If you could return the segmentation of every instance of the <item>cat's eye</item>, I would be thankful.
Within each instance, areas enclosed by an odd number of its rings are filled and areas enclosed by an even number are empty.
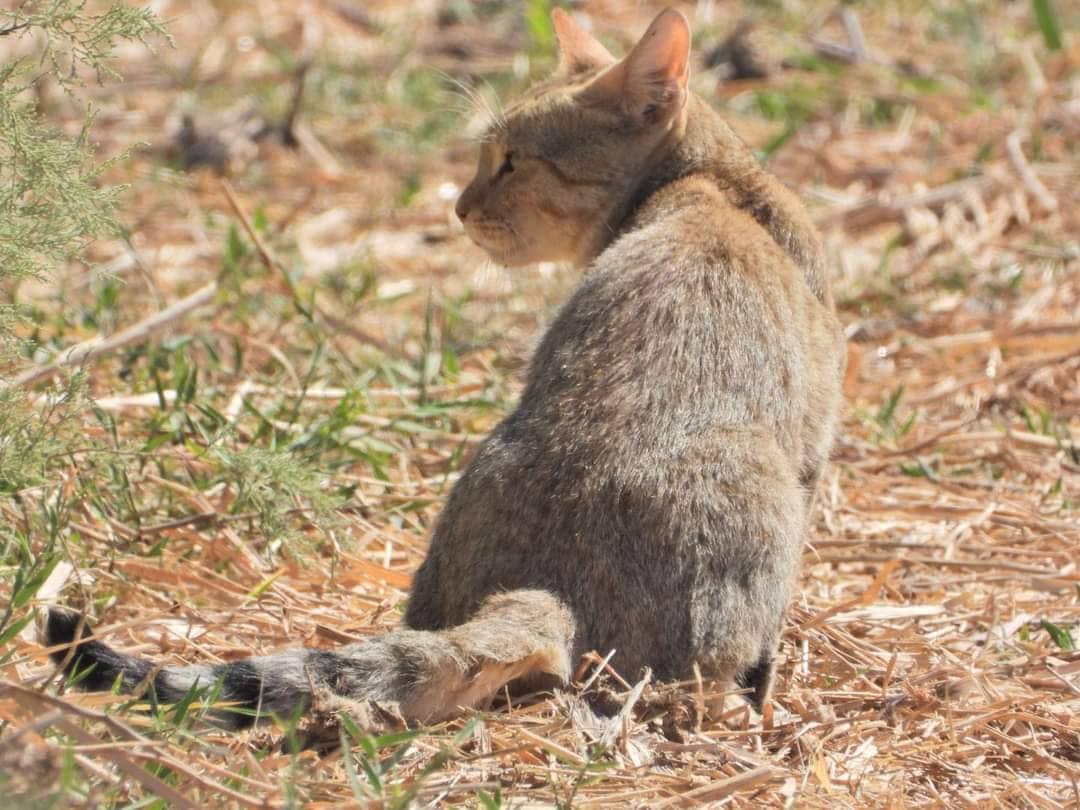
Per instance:
[[[505,155],[504,160],[496,175],[496,179],[501,177],[514,171],[513,158],[514,157],[513,152],[508,151]]]

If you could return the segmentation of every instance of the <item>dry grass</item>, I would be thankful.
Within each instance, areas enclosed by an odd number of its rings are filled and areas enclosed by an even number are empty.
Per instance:
[[[580,674],[589,687],[512,702],[444,726],[406,733],[379,716],[373,738],[346,724],[349,752],[289,751],[287,727],[230,736],[121,708],[123,698],[43,690],[51,671],[29,625],[7,648],[0,694],[0,768],[25,805],[133,805],[156,796],[174,807],[442,803],[490,806],[572,805],[874,807],[941,806],[1076,807],[1080,802],[1080,659],[1068,634],[1080,625],[1080,41],[1048,53],[1025,4],[895,2],[857,8],[871,59],[849,66],[814,56],[810,37],[846,42],[837,21],[816,32],[828,4],[760,4],[758,35],[797,64],[766,79],[717,85],[699,64],[696,79],[785,180],[802,190],[827,238],[852,356],[844,430],[819,498],[800,597],[791,612],[773,712],[758,726],[701,721],[702,685],[638,686],[588,664]],[[508,272],[485,265],[452,218],[452,197],[471,175],[471,148],[434,68],[506,89],[521,85],[510,67],[535,45],[516,6],[437,25],[436,4],[289,2],[214,5],[197,0],[161,3],[179,47],[122,54],[123,87],[92,88],[102,109],[96,132],[108,154],[145,140],[112,174],[129,185],[130,244],[97,244],[91,257],[120,281],[71,266],[57,289],[22,290],[40,306],[39,339],[55,349],[129,327],[214,282],[197,308],[88,361],[89,389],[100,407],[80,428],[117,446],[117,452],[76,454],[54,472],[69,496],[63,561],[37,595],[87,603],[111,644],[168,661],[224,661],[298,642],[325,647],[393,626],[443,499],[469,449],[513,402],[530,344],[574,279],[564,271]],[[284,116],[296,62],[311,58],[296,147],[229,136],[232,188],[207,171],[184,173],[161,152],[188,91],[198,119],[251,93],[262,109]],[[206,450],[208,443],[231,453],[254,447],[316,468],[338,508],[318,523],[275,472],[266,498],[245,498],[252,471]],[[586,3],[613,41],[644,26],[652,4]],[[33,543],[43,542],[41,489],[0,504],[0,519],[26,524]],[[707,50],[737,19],[734,3],[699,3],[698,42]],[[79,114],[61,97],[54,114],[75,123]],[[1063,22],[1078,23],[1075,8],[1059,2]]]

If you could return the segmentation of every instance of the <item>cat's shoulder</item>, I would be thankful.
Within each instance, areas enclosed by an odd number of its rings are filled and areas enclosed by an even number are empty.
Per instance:
[[[742,265],[766,265],[775,269],[784,268],[796,272],[789,258],[762,225],[738,205],[730,191],[720,186],[709,175],[690,175],[669,183],[652,194],[632,219],[628,228],[598,258],[594,265],[599,269],[624,270],[630,267],[661,266],[669,269],[714,266],[717,262]]]

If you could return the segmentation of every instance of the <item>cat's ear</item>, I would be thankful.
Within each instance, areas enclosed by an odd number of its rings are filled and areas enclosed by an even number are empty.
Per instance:
[[[658,15],[635,46],[622,60],[599,76],[585,92],[594,101],[616,102],[633,114],[643,116],[649,120],[670,121],[683,111],[688,97],[689,63],[691,36],[688,21],[679,11],[669,8]]]
[[[583,71],[609,67],[617,61],[604,46],[590,34],[579,26],[567,13],[557,6],[550,14],[559,46],[559,62],[556,74],[570,76]]]

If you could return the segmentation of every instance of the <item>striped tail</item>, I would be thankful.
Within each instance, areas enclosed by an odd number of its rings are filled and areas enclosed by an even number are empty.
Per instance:
[[[230,703],[241,709],[215,709],[210,715],[215,724],[240,729],[268,716],[289,717],[301,707],[311,705],[313,694],[322,689],[348,699],[395,703],[405,720],[425,723],[438,721],[481,703],[510,681],[530,675],[549,675],[563,682],[569,678],[575,625],[571,612],[561,600],[546,591],[518,590],[488,597],[472,619],[460,626],[440,631],[398,630],[367,641],[330,650],[300,649],[213,666],[163,667],[116,651],[96,639],[78,614],[53,608],[49,611],[45,633],[47,646],[69,645],[51,654],[81,690],[106,691],[117,685],[122,693],[145,692],[158,703],[176,703],[196,689],[216,690],[217,701]],[[79,641],[75,637],[81,622],[83,627]]]

